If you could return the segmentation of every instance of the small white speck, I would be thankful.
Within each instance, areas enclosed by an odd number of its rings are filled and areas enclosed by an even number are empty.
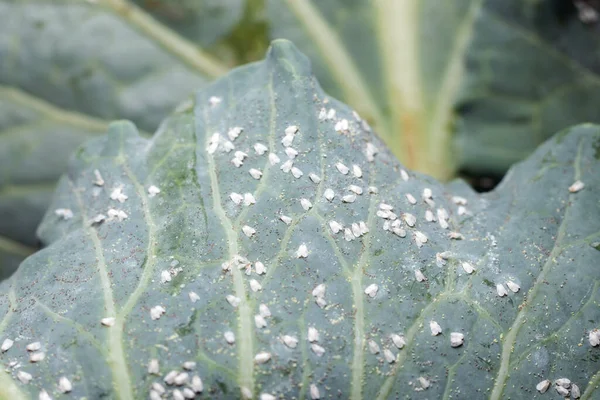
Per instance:
[[[582,181],[578,180],[577,180],[568,188],[569,192],[574,193],[576,193],[582,190],[585,186],[585,185]]]
[[[403,220],[405,221],[408,226],[413,227],[415,226],[416,221],[416,217],[413,215],[409,213],[402,213],[401,215]]]
[[[319,357],[320,357],[325,353],[325,349],[321,346],[315,343],[314,343],[312,344],[311,345],[311,350]]]
[[[222,102],[222,98],[215,96],[211,96],[209,99],[209,103],[211,106],[215,106],[221,103]]]
[[[347,203],[354,203],[357,197],[355,194],[350,194],[342,197],[342,202]]]
[[[303,172],[298,168],[296,167],[292,167],[291,170],[292,175],[297,179],[303,176]]]
[[[301,244],[297,250],[296,253],[296,257],[299,258],[307,258],[308,254],[309,254],[307,246],[305,244]]]
[[[271,316],[272,315],[270,310],[266,304],[260,304],[259,307],[259,313],[262,317],[267,318]]]
[[[231,295],[227,295],[226,298],[227,302],[233,307],[238,307],[241,302],[241,299],[235,296]]]
[[[253,292],[257,292],[262,290],[262,286],[257,280],[253,279],[252,278],[249,282],[250,287]]]
[[[462,267],[464,271],[468,274],[469,274],[473,273],[475,269],[474,269],[473,265],[468,262],[464,261],[466,262],[462,262]]]
[[[267,326],[267,325],[266,321],[264,317],[258,314],[254,316],[254,318],[255,324],[258,329],[261,329]]]
[[[267,393],[261,393],[259,397],[260,400],[275,400],[277,399],[274,395]]]
[[[409,176],[407,172],[403,169],[400,170],[401,179],[405,181],[407,181],[409,180]]]
[[[402,349],[406,344],[405,338],[403,336],[396,334],[392,334],[391,337],[391,339],[394,344],[398,349]]]
[[[107,317],[101,319],[101,324],[106,327],[110,327],[114,326],[115,322],[115,318],[113,317]]]
[[[506,289],[503,284],[497,284],[496,287],[497,292],[498,296],[503,297],[508,295],[508,291]]]
[[[64,208],[60,208],[55,210],[55,215],[64,220],[68,220],[72,218],[73,218],[73,212],[69,209]]]
[[[350,185],[347,189],[353,192],[358,195],[361,195],[363,193],[363,189],[360,187],[356,185]]]
[[[317,175],[313,173],[310,173],[309,176],[310,180],[314,183],[317,184],[321,182],[321,178]]]
[[[284,215],[282,215],[279,217],[281,221],[288,225],[292,222],[292,218]]]
[[[380,348],[378,344],[373,340],[369,340],[368,343],[368,347],[371,354],[377,354],[380,352]]]
[[[367,287],[364,291],[364,293],[368,295],[369,297],[373,298],[377,295],[378,289],[378,285],[376,284],[372,284],[368,286]]]
[[[349,168],[342,163],[340,162],[339,162],[335,164],[335,166],[339,172],[345,175],[348,174],[349,170]]]
[[[469,214],[469,211],[463,206],[459,206],[457,210],[457,214],[460,216],[464,215]]]
[[[154,197],[162,191],[156,186],[154,185],[152,185],[147,188],[148,196],[149,197],[151,198]]]
[[[63,376],[59,380],[59,391],[62,393],[67,393],[71,392],[73,387],[72,384],[69,379]]]
[[[416,271],[415,269],[415,277],[418,282],[422,282],[427,280],[427,279],[424,275],[421,270],[417,269]]]
[[[285,135],[293,135],[297,133],[299,129],[298,126],[294,125],[289,125],[291,126],[286,127],[284,131]]]
[[[43,352],[37,352],[35,353],[31,353],[29,358],[32,363],[40,362],[40,361],[44,360],[45,356],[45,353]]]
[[[256,203],[256,200],[254,196],[250,193],[245,193],[243,197],[243,201],[245,206],[249,206]]]
[[[32,375],[24,371],[20,370],[17,373],[17,377],[21,383],[26,384],[28,384],[32,379],[33,378]]]
[[[152,307],[150,311],[151,319],[154,320],[158,320],[166,311],[167,310],[163,307],[159,305],[159,306]]]
[[[467,199],[463,197],[457,196],[452,196],[452,200],[455,204],[460,205],[467,205]]]
[[[297,338],[289,335],[284,335],[282,339],[285,345],[290,348],[296,348],[298,343],[299,342]]]
[[[218,147],[220,139],[220,134],[218,133],[214,133],[209,140],[207,148],[207,152],[210,154],[214,154],[216,151]]]
[[[431,334],[432,336],[436,336],[442,333],[442,329],[440,325],[435,321],[431,320],[429,324],[430,326]]]
[[[291,147],[287,147],[285,150],[285,152],[288,157],[288,158],[293,159],[298,155],[298,151]]]
[[[39,342],[32,342],[26,346],[26,350],[31,352],[33,351],[37,351],[41,349],[41,343]]]
[[[258,275],[262,275],[266,273],[266,268],[264,264],[262,262],[258,261],[256,262],[255,263],[255,268],[256,272]]]
[[[343,228],[343,226],[337,222],[335,221],[330,221],[329,224],[331,231],[335,234],[339,233]]]
[[[232,127],[232,128],[228,130],[228,134],[227,134],[230,140],[233,141],[238,138],[241,133],[242,133],[243,129],[242,127],[236,126],[237,127]]]
[[[273,166],[279,163],[280,162],[280,158],[274,153],[269,153],[269,155],[268,157],[270,165]]]
[[[95,176],[95,180],[93,182],[94,185],[99,187],[104,186],[105,182],[99,170],[97,169],[96,168],[93,172]]]
[[[409,203],[414,205],[414,204],[418,203],[417,202],[413,195],[409,193],[405,195],[406,198]]]
[[[430,387],[430,381],[423,377],[419,377],[418,380],[421,387],[421,388],[425,390],[426,389]]]
[[[263,175],[261,171],[253,168],[248,171],[251,176],[255,179],[259,180],[262,176]]]
[[[509,289],[514,293],[516,293],[520,290],[520,286],[516,283],[512,281],[508,281],[506,284]]]
[[[254,359],[257,364],[263,364],[267,362],[271,359],[271,353],[265,352],[258,352],[260,353],[256,354]]]
[[[327,200],[331,202],[335,196],[335,195],[334,191],[330,188],[327,188],[324,192],[324,196]]]
[[[600,345],[600,330],[598,329],[592,329],[589,333],[588,338],[589,342],[592,347],[596,347]]]
[[[450,336],[450,339],[451,347],[455,348],[458,347],[462,346],[464,342],[464,334],[457,332],[452,332]]]
[[[289,173],[291,170],[293,166],[293,160],[289,159],[283,163],[280,167],[281,170],[285,173]]]
[[[396,356],[392,351],[388,349],[384,349],[384,357],[387,362],[391,364],[392,363],[396,362]]]
[[[545,393],[547,391],[551,384],[551,381],[546,379],[540,382],[536,385],[536,389],[541,393]]]
[[[449,239],[458,240],[463,240],[466,238],[461,233],[452,231],[448,233],[448,237]]]
[[[242,228],[243,233],[248,237],[252,237],[256,232],[257,231],[253,228],[247,225],[244,225]]]
[[[311,399],[314,400],[318,400],[321,398],[319,389],[315,384],[311,384],[310,387],[310,391]]]
[[[14,342],[13,340],[6,338],[0,347],[0,352],[2,352],[2,353],[7,351],[13,346]]]
[[[308,330],[308,335],[307,337],[309,342],[313,343],[319,341],[319,333],[317,329],[313,327],[309,327]]]
[[[363,175],[362,169],[357,165],[355,163],[352,167],[352,171],[353,175],[357,178],[361,178]]]
[[[151,359],[148,364],[147,369],[148,374],[159,375],[159,363],[158,359]]]
[[[253,147],[256,154],[259,155],[264,155],[267,151],[268,149],[264,144],[260,143],[256,143]]]
[[[120,222],[121,222],[129,217],[128,216],[124,211],[110,208],[107,212],[108,217],[108,221],[112,221],[116,219]]]
[[[230,344],[234,344],[235,342],[235,334],[231,331],[227,331],[224,333],[224,337],[227,343]]]

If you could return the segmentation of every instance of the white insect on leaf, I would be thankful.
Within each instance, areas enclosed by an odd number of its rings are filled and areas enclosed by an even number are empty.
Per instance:
[[[303,172],[298,168],[296,167],[292,167],[291,170],[292,176],[293,176],[297,179],[298,179],[303,176]]]
[[[450,336],[450,340],[451,346],[452,347],[454,348],[462,346],[464,342],[464,334],[463,334],[459,332],[452,332]]]
[[[363,174],[362,170],[358,165],[354,164],[352,167],[352,172],[354,176],[354,177],[358,178],[362,178]]]
[[[4,353],[5,352],[7,351],[13,346],[14,342],[14,341],[8,338],[6,338],[2,343],[2,344],[0,347],[0,352]]]
[[[321,178],[317,175],[313,173],[311,173],[309,174],[309,178],[313,183],[317,184],[321,182]]]
[[[274,153],[269,153],[269,155],[268,157],[270,165],[273,166],[279,163],[280,162],[280,158]]]
[[[253,397],[253,393],[251,389],[245,386],[244,386],[240,388],[240,390],[242,395],[242,399],[247,400],[251,400]]]
[[[208,144],[207,149],[206,149],[209,154],[214,154],[216,151],[218,147],[220,140],[220,134],[218,133],[214,133],[210,138]]]
[[[363,235],[369,232],[369,229],[364,221],[359,221],[359,226],[361,234],[362,235]]]
[[[149,199],[154,197],[162,191],[156,186],[154,185],[150,185],[147,190]]]
[[[269,393],[261,393],[259,397],[259,400],[277,400],[277,398],[273,395]]]
[[[409,180],[409,176],[407,172],[403,169],[401,169],[400,172],[401,179],[404,181],[408,181]]]
[[[449,239],[458,240],[463,240],[466,238],[461,233],[452,231],[450,233],[449,231],[448,235],[447,235]]]
[[[379,191],[377,187],[373,186],[369,186],[368,189],[369,193],[371,194],[375,194],[379,193]]]
[[[352,223],[351,226],[352,234],[357,238],[359,238],[362,234],[360,227],[358,223]]]
[[[555,388],[558,394],[564,397],[569,397],[569,393],[570,393],[569,389],[566,388],[562,386],[555,386]]]
[[[106,317],[101,319],[101,325],[105,326],[106,327],[110,327],[114,326],[115,322],[115,317]]]
[[[342,197],[342,202],[347,203],[354,203],[357,197],[355,194],[350,194]]]
[[[174,379],[174,384],[178,386],[184,385],[184,384],[188,382],[189,378],[189,374],[185,372],[182,372],[177,374]]]
[[[408,226],[413,227],[415,226],[416,222],[416,217],[413,215],[409,213],[402,213],[401,215],[403,220],[405,221]]]
[[[178,372],[174,370],[171,370],[163,379],[165,383],[166,383],[169,385],[173,385],[175,379],[178,374]]]
[[[96,168],[93,172],[95,177],[95,179],[93,182],[94,185],[97,186],[101,187],[104,186],[105,182],[99,170],[97,169]]]
[[[293,135],[285,135],[282,140],[281,142],[284,147],[288,147],[292,146],[295,136]]]
[[[470,214],[470,212],[463,206],[459,206],[457,209],[457,214],[460,216],[468,214]]]
[[[576,193],[582,190],[585,186],[585,185],[582,181],[578,180],[573,183],[573,184],[569,186],[568,190],[572,193]]]
[[[498,295],[499,297],[503,297],[508,295],[508,292],[504,285],[500,283],[496,285],[497,296]]]
[[[240,298],[233,295],[227,295],[226,298],[227,302],[233,307],[235,308],[238,307],[241,302],[241,300]]]
[[[58,386],[61,393],[67,393],[71,392],[73,388],[72,384],[68,378],[63,376],[64,377],[59,378],[59,382]]]
[[[422,194],[422,198],[425,199],[431,199],[433,197],[432,190],[429,188],[424,188]]]
[[[415,231],[414,234],[414,238],[415,242],[419,248],[423,246],[428,240],[427,236],[423,233],[419,231]]]
[[[261,315],[258,314],[254,316],[254,319],[256,327],[259,329],[265,328],[267,325],[265,318]]]
[[[158,320],[166,311],[167,310],[163,307],[159,305],[158,306],[152,307],[150,311],[151,319],[154,320]]]
[[[432,336],[436,336],[442,333],[442,329],[438,322],[432,320],[429,324]]]
[[[100,224],[105,221],[107,217],[103,214],[97,214],[97,215],[93,217],[91,221],[91,225],[96,225]]]
[[[467,205],[467,203],[468,203],[466,198],[459,196],[452,196],[452,201],[457,205]]]
[[[257,364],[263,364],[267,362],[271,359],[271,353],[267,352],[260,352],[256,354],[254,359]]]
[[[335,165],[336,169],[341,173],[345,175],[347,175],[349,171],[349,169],[347,166],[340,162],[337,162]]]
[[[323,120],[327,119],[327,112],[326,108],[321,108],[319,112],[318,117],[319,121],[325,121]]]
[[[52,400],[51,396],[48,393],[45,389],[43,389],[39,392],[38,396],[38,400]]]
[[[243,164],[243,160],[236,157],[234,157],[231,161],[231,162],[234,166],[238,168],[242,166]]]
[[[28,384],[33,378],[34,377],[30,374],[22,370],[19,370],[17,373],[17,377],[21,383],[26,384]]]
[[[34,363],[42,361],[45,359],[45,353],[43,352],[34,352],[36,353],[31,353],[29,358],[30,360],[30,362]]]
[[[471,263],[465,261],[461,263],[463,270],[468,274],[469,274],[473,273],[475,269]]]
[[[293,160],[289,159],[283,163],[280,167],[281,170],[285,173],[289,173],[293,167]]]
[[[226,331],[224,334],[224,337],[227,343],[230,344],[230,345],[235,343],[235,336],[234,332],[230,331]]]
[[[393,343],[398,349],[402,349],[406,344],[405,337],[397,334],[392,334],[391,337],[391,339]]]
[[[317,297],[315,301],[317,305],[321,308],[325,308],[327,305],[327,301],[322,297]]]
[[[374,298],[377,294],[379,288],[377,284],[369,284],[364,291],[365,294],[372,298]]]
[[[520,289],[520,285],[519,285],[513,281],[508,281],[506,284],[506,285],[513,293],[517,293]]]
[[[67,208],[59,208],[54,211],[55,213],[55,215],[64,220],[68,220],[73,218],[74,214],[73,214],[72,210],[71,210]]]
[[[298,155],[298,151],[291,147],[287,147],[285,150],[285,152],[288,157],[288,158],[293,159]]]
[[[256,232],[257,231],[253,228],[247,225],[244,225],[242,228],[243,233],[248,237],[252,237]]]
[[[228,153],[235,149],[235,148],[234,144],[230,141],[229,140],[225,140],[223,143],[222,148],[223,151],[227,153]]]
[[[254,264],[255,266],[255,270],[258,275],[262,275],[266,273],[266,268],[264,264],[262,262],[258,261]]]
[[[371,354],[377,354],[380,352],[380,348],[378,344],[373,340],[369,340],[368,343],[368,347]]]
[[[305,244],[301,244],[297,250],[296,253],[296,257],[299,258],[307,258],[309,253],[308,250],[307,246]]]
[[[318,344],[314,343],[312,344],[311,345],[311,350],[319,357],[320,357],[325,353],[325,349],[321,346]]]
[[[571,387],[571,383],[570,379],[566,378],[560,378],[555,381],[555,385],[560,386],[561,386],[568,389]]]
[[[255,204],[256,202],[256,200],[253,194],[249,193],[245,193],[244,196],[243,202],[245,206],[249,206]]]
[[[389,349],[384,349],[384,357],[387,362],[391,364],[396,362],[397,359],[395,354]]]
[[[255,143],[253,147],[256,154],[259,155],[264,155],[268,150],[268,149],[264,144],[260,143]]]
[[[309,327],[308,329],[308,333],[307,337],[308,341],[312,343],[320,341],[319,340],[319,333],[317,329],[313,327]]]
[[[591,329],[588,335],[588,340],[589,342],[592,347],[596,347],[600,346],[600,329]]]
[[[298,342],[299,342],[297,338],[293,336],[288,335],[284,335],[282,338],[283,341],[286,346],[293,349],[297,347]]]
[[[578,385],[574,384],[572,384],[571,387],[570,396],[574,399],[578,399],[581,397],[581,393],[579,388]]]
[[[147,369],[148,374],[159,375],[159,363],[158,359],[151,359],[148,364]]]
[[[435,222],[436,220],[436,219],[432,211],[428,209],[425,213],[425,218],[427,222]]]
[[[345,228],[344,231],[344,238],[346,241],[350,241],[354,240],[355,236],[354,235],[351,228]]]
[[[408,193],[405,196],[408,202],[413,205],[417,203],[416,199],[415,198],[412,194]]]
[[[117,221],[121,222],[129,217],[128,216],[124,211],[117,209],[112,209],[112,208],[107,211],[108,219],[108,221],[119,220]]]
[[[171,281],[172,277],[171,273],[167,270],[163,270],[162,272],[161,270],[161,283],[163,283],[163,284]]]
[[[324,194],[323,194],[326,199],[331,202],[334,199],[335,195],[334,191],[332,189],[328,188],[324,191]]]
[[[262,290],[262,286],[257,280],[253,279],[252,278],[249,282],[250,287],[253,292],[257,292]]]
[[[267,318],[272,316],[270,315],[272,315],[270,310],[266,304],[260,304],[259,307],[259,313],[262,317]]]
[[[536,385],[536,389],[541,393],[545,393],[549,388],[551,384],[551,381],[547,379],[545,380],[543,380]]]
[[[373,162],[378,151],[377,147],[375,146],[370,142],[369,141],[366,145],[365,151],[365,155],[367,159],[369,162]]]
[[[221,103],[223,98],[215,96],[211,96],[209,99],[209,103],[211,106],[215,106]]]
[[[347,119],[341,119],[335,124],[334,128],[336,132],[340,133],[347,132],[349,129],[349,123]]]
[[[321,399],[319,388],[314,384],[311,384],[310,387],[310,392],[311,400],[317,400]]]
[[[37,351],[41,349],[41,343],[39,342],[32,342],[26,346],[26,350],[30,352],[32,352]]]
[[[363,189],[360,187],[356,185],[350,185],[347,189],[354,193],[358,195],[361,195],[363,193]]]
[[[319,284],[313,289],[312,294],[315,298],[321,298],[325,297],[326,291],[326,285],[324,284]]]
[[[157,382],[153,382],[151,386],[152,390],[156,392],[159,396],[167,392],[166,391],[165,389],[161,384]]]
[[[187,361],[183,363],[182,366],[184,369],[189,371],[193,370],[196,366],[196,362],[192,361]]]
[[[241,204],[243,200],[243,196],[240,194],[233,192],[232,192],[229,197],[236,205],[240,205]]]
[[[282,215],[278,218],[287,225],[291,224],[292,220],[292,218],[284,215]]]
[[[332,232],[335,234],[339,233],[343,228],[343,226],[337,222],[335,221],[330,221],[329,224],[329,226]]]
[[[227,135],[231,141],[235,141],[240,135],[243,131],[243,128],[238,126],[237,126],[229,129]]]
[[[420,385],[423,390],[424,390],[430,387],[430,381],[424,377],[420,376],[418,379]]]
[[[261,171],[257,169],[253,168],[248,171],[249,173],[254,179],[259,180],[262,176],[263,175]]]
[[[420,269],[416,269],[418,270],[415,270],[415,277],[418,282],[423,282],[427,280],[427,279]]]
[[[182,389],[182,391],[183,397],[186,399],[194,399],[196,396],[195,392],[191,389],[186,387]]]
[[[289,125],[291,126],[287,126],[284,131],[285,135],[294,135],[299,131],[299,127],[295,125]]]

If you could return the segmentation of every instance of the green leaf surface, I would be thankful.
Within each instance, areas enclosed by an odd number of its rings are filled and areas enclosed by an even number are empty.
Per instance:
[[[403,180],[400,165],[348,107],[326,95],[313,77],[308,60],[287,41],[276,41],[263,62],[238,69],[198,93],[192,103],[170,116],[152,139],[141,138],[131,122],[113,122],[106,137],[91,140],[73,158],[38,233],[48,247],[27,259],[10,279],[0,283],[0,340],[15,339],[13,347],[0,355],[1,362],[18,361],[20,367],[0,369],[0,398],[33,399],[42,389],[60,399],[58,381],[63,375],[74,385],[70,397],[134,399],[148,397],[153,382],[161,383],[171,395],[187,386],[166,385],[162,380],[171,371],[183,372],[183,362],[196,361],[187,378],[197,375],[203,380],[205,397],[231,399],[269,393],[281,398],[418,399],[465,398],[559,398],[554,389],[541,396],[534,386],[544,379],[568,378],[580,387],[584,400],[596,398],[600,381],[599,349],[590,345],[587,334],[599,324],[598,242],[600,237],[599,168],[600,127],[585,124],[560,133],[511,170],[496,191],[480,196],[460,181],[445,185],[410,170]],[[293,153],[282,144],[289,125],[299,126],[290,148],[297,150],[290,173],[280,169]],[[383,228],[392,215],[382,212],[382,203],[392,206],[406,238]],[[25,345],[40,340],[45,359],[31,364]],[[110,215],[108,209],[124,211],[128,217],[90,224],[98,214]],[[225,152],[230,128],[244,127],[231,152]],[[254,195],[255,204],[235,204],[233,193]],[[54,215],[55,208],[70,208],[75,216],[65,221]],[[501,298],[497,293],[499,283],[507,290],[509,281],[521,286]],[[319,120],[322,108],[337,110],[335,120]],[[451,332],[464,334],[462,347],[451,347]],[[237,150],[248,154],[238,169],[231,163]],[[352,223],[364,222],[369,231],[353,236]],[[333,233],[329,222],[336,221],[351,231]],[[17,380],[18,370],[34,376],[27,385]],[[95,168],[101,172],[106,185],[93,186]],[[403,334],[406,344],[399,350],[390,337]],[[151,359],[159,360],[159,374],[147,373]],[[448,230],[443,227],[437,209],[448,212]],[[443,333],[432,337],[430,322],[438,322]],[[568,189],[578,179],[586,186],[573,194]],[[317,342],[308,342],[311,326],[320,332]],[[346,118],[349,128],[339,133],[334,126]],[[298,339],[296,347],[285,345],[285,334]],[[113,327],[102,326],[101,318],[115,317]],[[427,222],[425,214],[430,208],[439,221]],[[256,327],[256,318],[262,311],[266,327]],[[417,247],[418,231],[427,236],[427,242]],[[263,155],[256,154],[257,142],[268,148]],[[225,332],[235,333],[234,344],[226,342]],[[450,232],[461,232],[463,240],[449,239]],[[471,275],[464,272],[465,261],[476,269]],[[281,160],[272,166],[268,153],[276,154]],[[266,274],[257,274],[258,260],[266,267]],[[408,226],[409,213],[416,217],[415,227]],[[330,188],[335,194],[331,202],[324,197]],[[421,197],[431,189],[430,205]],[[406,195],[413,194],[417,204],[410,204]],[[427,280],[415,279],[419,269]],[[150,316],[163,306],[165,314]],[[161,190],[152,197],[152,184]],[[323,283],[325,292],[313,291]]]

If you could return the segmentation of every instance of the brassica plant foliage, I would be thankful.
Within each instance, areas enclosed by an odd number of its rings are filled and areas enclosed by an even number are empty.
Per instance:
[[[599,397],[600,374],[598,321],[600,225],[600,127],[588,124],[561,131],[522,162],[512,167],[499,187],[487,194],[478,194],[460,180],[445,184],[403,167],[376,136],[361,115],[323,92],[312,73],[310,63],[289,41],[275,41],[264,61],[239,68],[205,87],[171,113],[151,139],[140,134],[132,122],[120,121],[110,124],[107,135],[89,140],[72,157],[37,234],[46,247],[27,259],[12,277],[0,283],[0,344],[8,343],[0,358],[7,368],[0,370],[0,398],[20,400],[37,397],[140,399],[144,398],[297,399],[456,399],[559,398],[564,394],[588,400]]]

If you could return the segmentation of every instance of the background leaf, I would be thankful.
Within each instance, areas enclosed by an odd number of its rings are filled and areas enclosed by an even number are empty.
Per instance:
[[[524,162],[514,167],[496,191],[480,196],[460,181],[445,185],[411,171],[402,179],[401,166],[348,107],[325,95],[312,75],[308,61],[289,42],[277,41],[263,62],[238,69],[196,94],[194,103],[172,115],[152,139],[141,139],[131,122],[112,123],[107,137],[91,140],[72,160],[38,233],[48,247],[27,259],[12,278],[0,284],[0,338],[15,338],[15,345],[0,357],[18,361],[22,368],[0,370],[0,394],[14,399],[33,398],[42,388],[56,396],[59,376],[73,381],[73,396],[93,398],[116,396],[125,399],[146,397],[152,385],[173,370],[181,374],[184,361],[195,361],[188,378],[196,374],[203,378],[205,396],[230,399],[268,393],[287,398],[305,398],[314,384],[322,398],[441,398],[445,397],[538,398],[537,382],[566,376],[579,386],[585,399],[595,397],[600,377],[597,350],[586,341],[590,330],[598,327],[598,251],[593,245],[600,236],[598,209],[600,127],[586,124],[558,134]],[[402,222],[405,238],[382,228],[390,213],[380,213],[383,203],[391,205],[399,220],[417,219],[413,228]],[[294,172],[284,173],[280,168],[294,153],[281,144],[289,125],[298,125],[291,147],[298,152],[293,160]],[[370,232],[333,234],[329,225],[333,219],[351,230],[352,224],[364,221]],[[127,218],[90,225],[90,220],[111,208],[125,211]],[[45,360],[29,364],[26,344],[40,340]],[[447,211],[449,228],[425,219],[427,209]],[[232,152],[225,152],[229,128],[244,127]],[[253,193],[256,203],[245,206],[232,200],[231,193]],[[237,254],[252,263],[249,276],[232,261]],[[450,345],[450,332],[464,333],[464,345],[453,349]],[[69,207],[75,216],[67,221],[58,219],[53,209]],[[520,289],[499,297],[496,285],[520,284]],[[14,379],[18,370],[31,373],[34,379],[25,386]],[[100,170],[106,183],[102,188],[92,185],[94,168]],[[319,283],[327,285],[319,307],[312,292]],[[238,169],[231,162],[236,150],[248,154]],[[391,334],[403,335],[407,344],[399,350],[390,339]],[[149,360],[159,359],[160,375],[147,373]],[[337,110],[334,120],[320,119],[321,108]],[[571,194],[567,188],[576,180],[584,181],[585,189]],[[308,342],[308,326],[319,330],[318,342]],[[283,344],[283,334],[299,339],[294,349]],[[262,311],[267,327],[256,328],[254,317]],[[430,321],[438,322],[443,334],[431,336]],[[127,197],[122,203],[110,197],[116,187]],[[150,318],[156,305],[166,309],[159,319]],[[266,363],[254,362],[258,352],[271,354]],[[228,344],[223,335],[230,330],[236,334],[235,344]],[[217,132],[222,133],[214,153],[208,152]],[[100,324],[104,317],[116,317],[112,328]],[[257,141],[268,148],[262,156],[253,149]],[[256,274],[257,260],[267,266],[265,275]],[[272,166],[267,153],[276,153],[281,161]],[[416,245],[419,231],[429,239],[420,247]],[[476,268],[472,275],[464,272],[464,261]],[[331,202],[323,197],[327,188],[336,193]],[[461,232],[463,240],[449,239],[449,232]],[[308,251],[305,259],[297,257],[303,243]],[[420,282],[414,278],[419,269],[428,280]],[[151,184],[162,191],[150,198]],[[416,205],[409,202],[406,194],[414,195]],[[289,226],[280,216],[290,216]]]

